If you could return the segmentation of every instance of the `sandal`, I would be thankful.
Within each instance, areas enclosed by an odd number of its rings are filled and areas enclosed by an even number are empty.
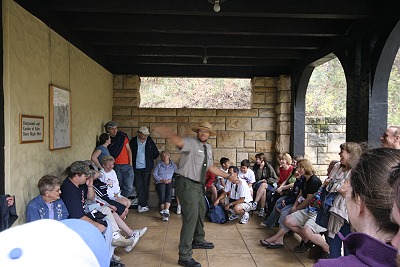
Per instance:
[[[270,249],[273,249],[284,248],[284,244],[269,243],[266,247]]]
[[[265,240],[260,240],[260,244],[263,246],[267,246],[271,244],[271,243],[267,241],[264,239]]]

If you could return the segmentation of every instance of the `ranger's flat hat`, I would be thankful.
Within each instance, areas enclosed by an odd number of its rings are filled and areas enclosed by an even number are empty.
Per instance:
[[[212,125],[208,122],[203,122],[201,123],[197,126],[192,127],[191,129],[195,132],[197,133],[198,130],[208,130],[212,136],[216,135],[216,132],[212,129]]]

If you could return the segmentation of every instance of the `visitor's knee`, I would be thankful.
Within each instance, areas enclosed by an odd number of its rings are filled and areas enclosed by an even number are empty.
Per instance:
[[[296,227],[296,224],[292,216],[290,215],[288,215],[284,220],[283,222],[285,226],[289,227],[290,228],[294,227],[295,225]]]
[[[242,209],[241,205],[236,205],[233,207],[233,211],[234,210],[236,214],[240,214],[241,213],[243,209]]]

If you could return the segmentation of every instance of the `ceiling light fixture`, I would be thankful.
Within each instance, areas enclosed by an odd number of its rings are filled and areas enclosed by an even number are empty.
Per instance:
[[[213,9],[215,12],[219,12],[220,10],[219,0],[216,0],[214,5]]]
[[[226,0],[209,0],[207,1],[213,4],[214,4],[213,10],[216,12],[219,12],[221,8],[220,5],[220,3],[224,2]]]

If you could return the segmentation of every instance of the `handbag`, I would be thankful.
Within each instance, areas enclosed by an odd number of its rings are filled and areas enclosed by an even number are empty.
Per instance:
[[[330,214],[329,210],[334,199],[336,195],[336,192],[332,193],[329,193],[325,187],[321,187],[318,192],[320,193],[320,200],[322,204],[318,211],[316,219],[316,223],[320,226],[326,229],[329,221]]]

